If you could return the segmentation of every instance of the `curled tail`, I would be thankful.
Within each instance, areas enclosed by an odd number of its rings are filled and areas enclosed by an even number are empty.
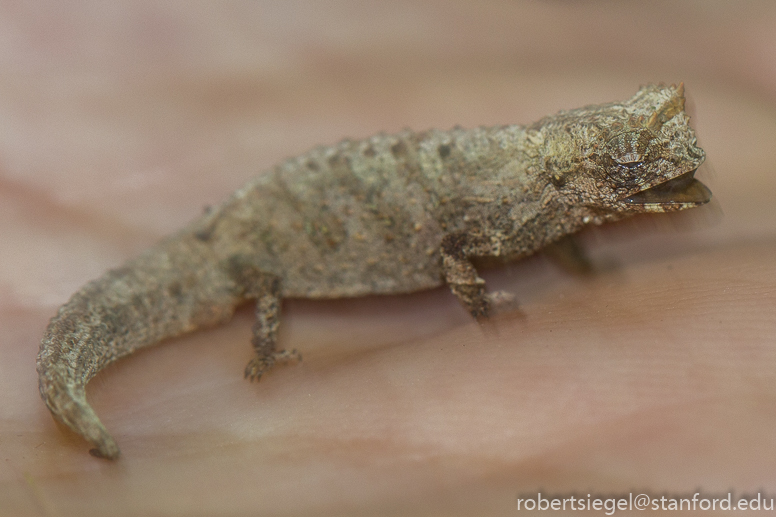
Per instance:
[[[90,452],[96,456],[112,459],[119,457],[119,448],[86,400],[85,389],[87,382],[103,368],[119,358],[169,337],[228,320],[241,300],[240,291],[212,250],[193,236],[183,235],[163,243],[123,266],[86,285],[65,304],[51,321],[43,338],[37,360],[41,396],[53,415],[95,446]]]

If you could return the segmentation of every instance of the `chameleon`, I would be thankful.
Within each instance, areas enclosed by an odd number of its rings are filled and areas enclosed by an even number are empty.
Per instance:
[[[693,176],[705,158],[685,111],[684,85],[643,85],[631,99],[559,112],[526,126],[517,125],[385,134],[318,147],[264,172],[179,232],[80,289],[58,311],[47,327],[37,358],[40,395],[54,416],[93,445],[92,455],[115,460],[121,451],[86,399],[85,386],[103,367],[137,350],[181,334],[229,321],[239,304],[254,301],[256,318],[251,341],[255,353],[244,372],[246,378],[258,380],[274,365],[302,359],[297,351],[276,349],[281,302],[285,297],[323,299],[415,292],[446,284],[475,320],[483,322],[511,300],[509,293],[489,292],[477,269],[479,260],[516,260],[546,248],[573,249],[563,243],[584,227],[618,220],[638,213],[679,211],[708,203],[712,192]]]

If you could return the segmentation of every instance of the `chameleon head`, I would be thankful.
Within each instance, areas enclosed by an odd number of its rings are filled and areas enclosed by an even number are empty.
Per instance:
[[[586,108],[560,114],[568,135],[563,137],[561,160],[545,159],[545,165],[553,183],[561,194],[576,204],[582,204],[611,213],[661,212],[681,210],[701,205],[709,201],[712,195],[709,189],[692,176],[705,158],[705,152],[696,145],[696,138],[684,109],[684,87],[680,86],[649,85],[641,88],[635,96],[626,102]]]

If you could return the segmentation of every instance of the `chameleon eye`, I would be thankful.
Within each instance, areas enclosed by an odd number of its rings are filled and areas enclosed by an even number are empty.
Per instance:
[[[654,136],[647,130],[634,130],[621,132],[612,137],[607,143],[607,150],[612,160],[618,164],[630,168],[635,167],[645,160],[650,142]]]
[[[640,169],[641,162],[635,162],[628,164],[619,164],[616,166],[607,170],[607,175],[620,185],[633,183],[640,176]]]

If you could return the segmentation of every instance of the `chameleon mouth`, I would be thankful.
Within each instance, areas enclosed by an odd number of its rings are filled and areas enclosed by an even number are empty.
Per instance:
[[[696,169],[628,197],[622,201],[632,206],[639,206],[646,209],[669,210],[679,210],[699,206],[708,202],[711,198],[711,191],[703,184],[694,177]]]

